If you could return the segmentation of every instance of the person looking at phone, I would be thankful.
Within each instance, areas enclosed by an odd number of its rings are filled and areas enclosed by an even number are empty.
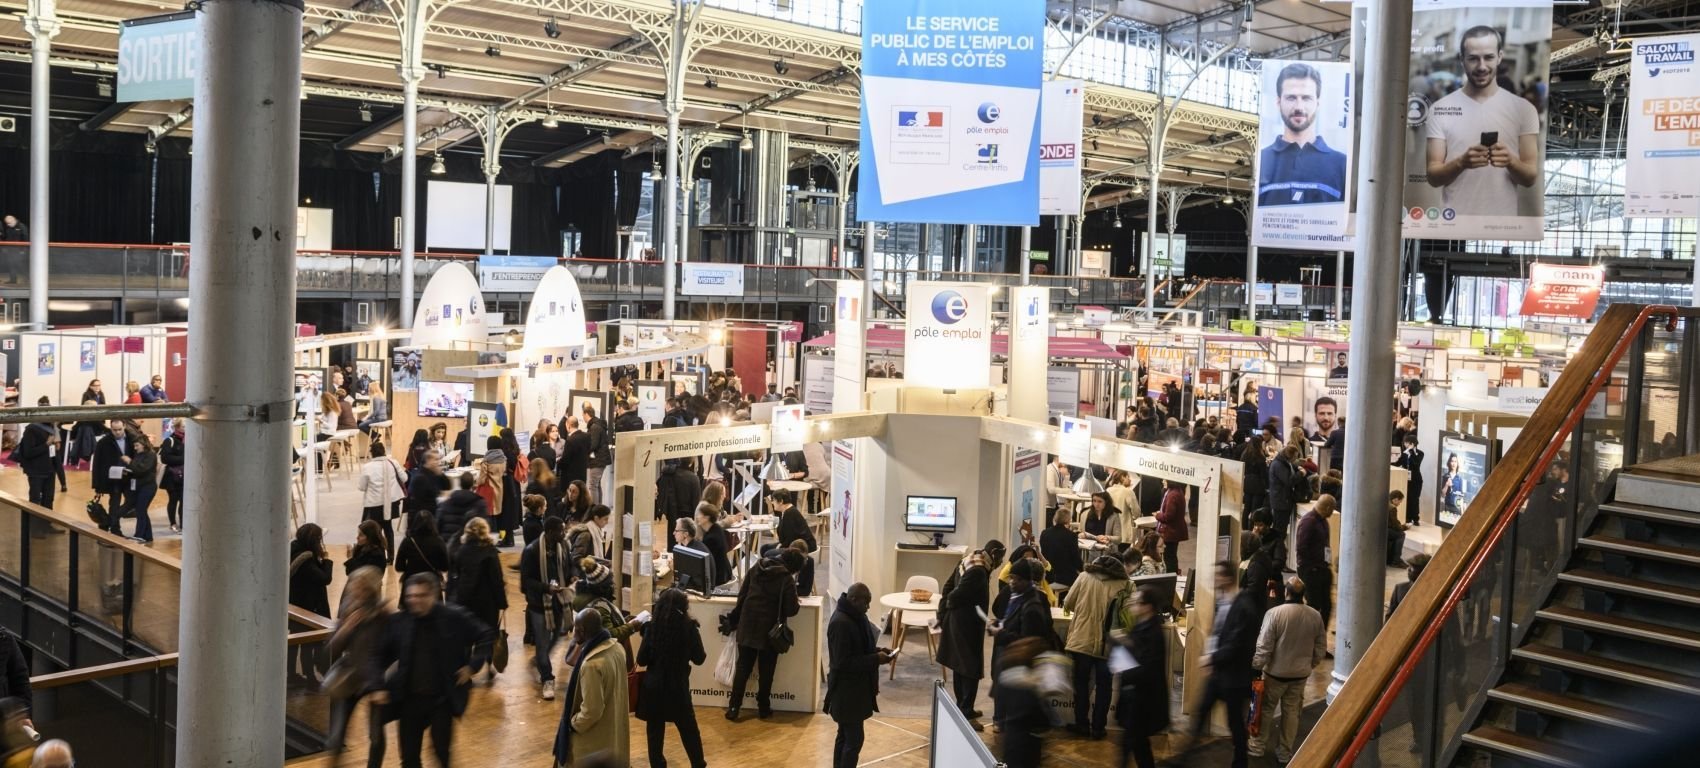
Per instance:
[[[1434,103],[1427,118],[1427,182],[1441,189],[1444,206],[1469,215],[1518,216],[1518,187],[1534,186],[1540,175],[1540,116],[1533,104],[1500,87],[1497,77],[1503,58],[1504,33],[1490,26],[1472,26],[1460,38],[1460,57],[1464,86]]]

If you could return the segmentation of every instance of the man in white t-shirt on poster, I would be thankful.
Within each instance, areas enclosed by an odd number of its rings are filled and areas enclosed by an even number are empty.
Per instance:
[[[1540,166],[1539,115],[1533,104],[1501,88],[1496,80],[1503,57],[1503,34],[1493,27],[1477,26],[1465,31],[1460,40],[1460,56],[1465,82],[1464,87],[1436,101],[1427,118],[1427,182],[1442,189],[1443,204],[1463,215],[1518,216],[1518,187],[1531,187],[1538,179]]]

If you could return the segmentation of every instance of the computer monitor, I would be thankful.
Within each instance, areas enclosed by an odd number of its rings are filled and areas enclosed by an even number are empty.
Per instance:
[[[706,597],[713,586],[713,564],[707,552],[693,547],[680,546],[673,549],[673,564],[675,585],[682,590],[697,592]]]
[[[1139,590],[1150,588],[1158,595],[1158,601],[1156,607],[1159,612],[1166,612],[1172,609],[1176,593],[1178,579],[1176,573],[1160,573],[1146,576],[1138,576],[1132,578],[1134,589]]]
[[[418,388],[418,416],[426,418],[467,418],[469,411],[469,402],[473,395],[473,384],[468,382],[443,382],[421,381]]]
[[[957,497],[917,496],[912,495],[907,497],[905,513],[905,528],[909,531],[940,533],[954,532],[956,528],[957,512]]]

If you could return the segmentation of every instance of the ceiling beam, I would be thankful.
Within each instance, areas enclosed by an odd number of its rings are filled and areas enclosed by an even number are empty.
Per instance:
[[[587,150],[604,148],[609,146],[612,138],[607,134],[598,134],[586,139],[548,153],[533,160],[530,164],[535,167],[545,167],[556,161],[576,155]]]
[[[81,131],[89,132],[100,130],[129,110],[131,103],[125,102],[115,102],[102,109],[99,113],[80,123],[79,127]]]
[[[374,120],[357,131],[336,142],[333,146],[337,150],[348,150],[383,132],[387,128],[404,118],[404,110],[396,109]]]

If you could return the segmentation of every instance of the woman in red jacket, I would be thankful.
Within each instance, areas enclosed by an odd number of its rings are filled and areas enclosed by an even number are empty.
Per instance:
[[[1189,539],[1189,531],[1187,517],[1187,505],[1184,485],[1173,481],[1165,481],[1165,492],[1160,510],[1156,516],[1158,523],[1158,532],[1164,543],[1164,566],[1170,573],[1178,573],[1178,546]]]

